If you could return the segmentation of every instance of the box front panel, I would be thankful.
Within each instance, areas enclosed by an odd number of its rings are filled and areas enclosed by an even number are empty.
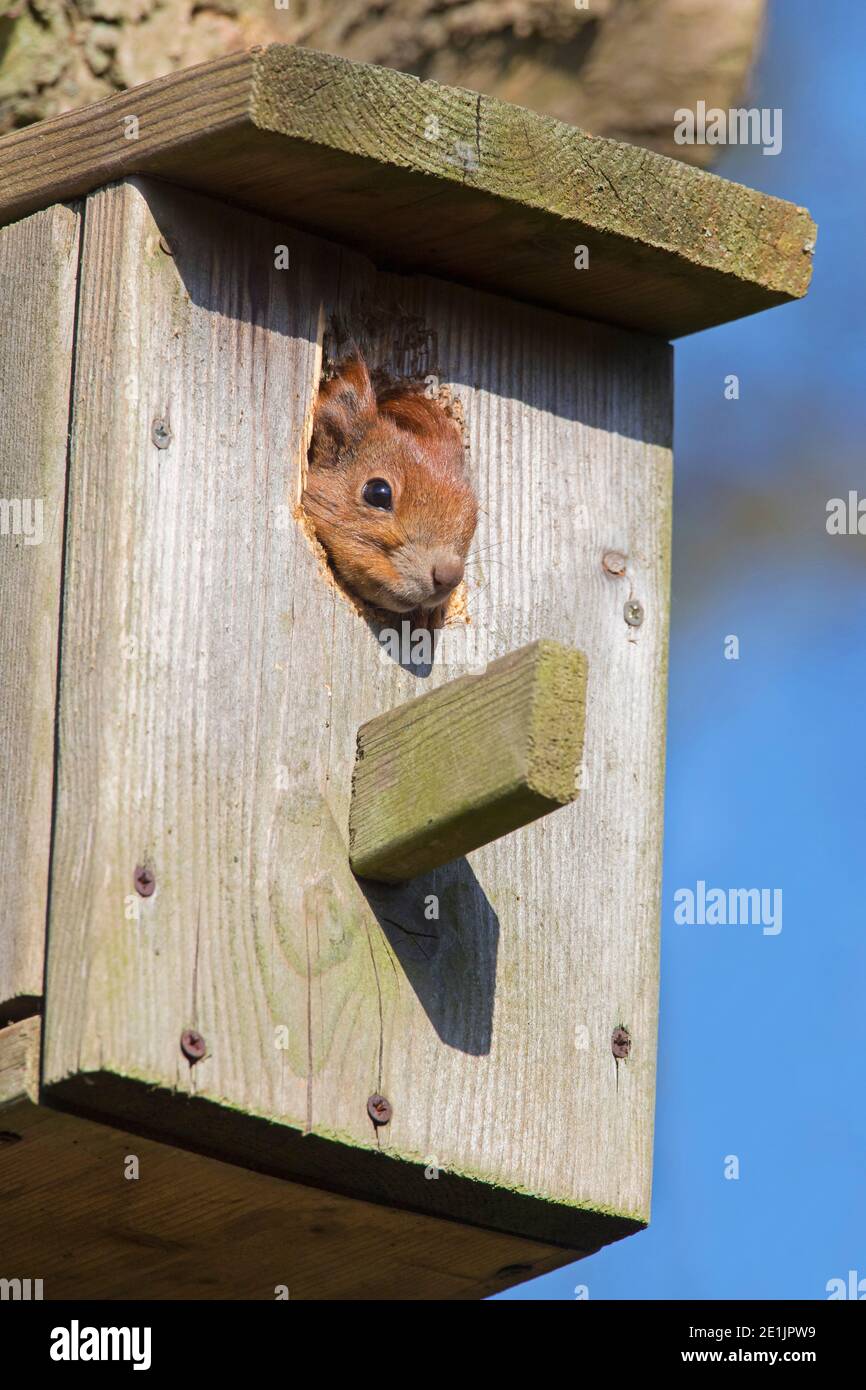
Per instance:
[[[109,1114],[119,1103],[105,1076],[200,1097],[342,1147],[341,1189],[368,1195],[364,1151],[407,1161],[399,1202],[423,1208],[450,1200],[436,1170],[472,1179],[453,1214],[484,1225],[493,1185],[645,1221],[649,1205],[656,1028],[670,493],[670,351],[666,345],[424,279],[383,274],[341,249],[165,186],[134,180],[87,200],[78,335],[60,693],[60,760],[51,910],[45,1081],[66,1087],[66,1103]],[[362,889],[347,868],[347,822],[356,730],[367,718],[540,636],[579,646],[589,657],[586,753],[577,803],[402,889]],[[343,595],[294,512],[322,356],[354,336],[382,372],[424,379],[462,411],[481,514],[463,604],[429,664]],[[366,1101],[376,1091],[392,1102],[391,1124],[374,1129]],[[191,1062],[180,1047],[185,1029],[200,1034],[204,1056]],[[629,1033],[629,1055],[616,1059],[611,1039],[617,1027]]]

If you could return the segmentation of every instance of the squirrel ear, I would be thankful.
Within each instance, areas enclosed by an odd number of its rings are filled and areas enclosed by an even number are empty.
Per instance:
[[[339,365],[336,375],[322,386],[315,409],[309,457],[312,467],[335,467],[340,461],[340,456],[357,441],[376,419],[376,401],[367,367],[361,355],[357,353]]]
[[[396,386],[379,393],[378,408],[381,415],[391,419],[400,429],[415,436],[424,446],[427,452],[437,457],[441,463],[456,471],[463,471],[465,464],[462,431],[456,421],[448,415],[440,405],[419,392],[416,387]]]

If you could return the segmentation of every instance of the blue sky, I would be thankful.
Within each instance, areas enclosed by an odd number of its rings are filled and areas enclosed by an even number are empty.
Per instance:
[[[826,1281],[855,1269],[866,1279],[866,1131],[861,1038],[866,985],[866,537],[829,537],[825,525],[827,500],[855,490],[866,497],[866,131],[860,98],[866,41],[866,7],[841,0],[771,0],[768,35],[749,101],[783,110],[783,152],[770,158],[753,148],[726,151],[716,172],[809,207],[820,228],[809,299],[677,343],[676,476],[659,1057],[653,1220],[649,1230],[501,1297],[572,1300],[576,1284],[587,1284],[590,1298],[826,1298]],[[683,926],[674,922],[674,892],[702,880],[712,886],[782,888],[782,933],[766,937],[757,926]],[[740,376],[740,401],[723,399],[724,376]],[[740,660],[723,659],[727,634],[740,638]],[[739,1157],[740,1179],[725,1180],[725,1156]]]

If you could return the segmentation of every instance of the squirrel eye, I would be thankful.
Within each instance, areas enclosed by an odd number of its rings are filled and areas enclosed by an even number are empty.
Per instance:
[[[388,482],[380,478],[373,478],[366,482],[362,491],[363,500],[370,505],[379,509],[392,510],[392,489]]]

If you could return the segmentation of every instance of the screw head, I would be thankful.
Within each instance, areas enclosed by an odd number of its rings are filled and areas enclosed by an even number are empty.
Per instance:
[[[146,865],[140,865],[135,869],[134,881],[136,890],[141,896],[146,898],[152,896],[155,890],[155,876],[152,870]]]
[[[645,614],[643,606],[638,600],[630,599],[625,602],[623,613],[625,621],[629,626],[638,627],[643,623]]]
[[[164,234],[161,234],[159,238],[159,246],[163,253],[171,257],[174,254],[171,246]]]
[[[627,557],[620,552],[613,550],[605,553],[602,560],[603,569],[610,575],[614,577],[621,577],[625,575],[627,566]]]
[[[620,1059],[626,1059],[629,1055],[631,1044],[631,1039],[627,1030],[623,1026],[619,1026],[613,1030],[611,1041],[611,1049],[615,1058]]]
[[[373,1094],[368,1098],[367,1109],[368,1115],[376,1126],[383,1126],[390,1122],[393,1112],[391,1104],[383,1095]]]
[[[206,1050],[206,1042],[202,1035],[194,1030],[189,1029],[182,1032],[180,1043],[182,1052],[190,1063],[194,1063],[204,1057]]]
[[[159,449],[165,449],[169,447],[172,437],[172,432],[166,419],[158,418],[153,421],[151,433],[152,442]]]

